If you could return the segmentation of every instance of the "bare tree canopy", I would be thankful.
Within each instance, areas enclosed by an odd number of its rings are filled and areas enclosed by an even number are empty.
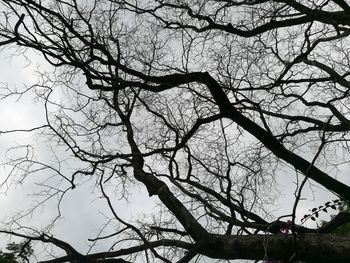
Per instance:
[[[0,229],[2,233],[56,246],[66,252],[65,256],[46,258],[44,262],[173,262],[208,261],[240,259],[287,262],[350,262],[350,237],[332,234],[333,230],[350,222],[350,212],[342,211],[328,221],[313,227],[302,224],[308,220],[318,220],[319,214],[350,201],[350,180],[344,171],[349,171],[350,92],[350,2],[346,0],[312,1],[262,0],[147,0],[143,1],[91,0],[1,0],[0,44],[3,52],[25,55],[31,51],[53,67],[39,71],[37,83],[22,90],[6,86],[1,91],[1,100],[30,93],[44,106],[46,123],[42,126],[12,130],[1,124],[1,134],[37,132],[38,140],[52,146],[55,162],[39,161],[34,152],[35,143],[12,148],[25,154],[7,159],[5,165],[12,167],[8,175],[1,179],[2,186],[14,179],[17,183],[44,171],[48,176],[37,183],[44,189],[35,196],[39,203],[55,196],[59,203],[87,180],[95,182],[97,198],[102,197],[111,216],[100,225],[115,224],[115,231],[99,235],[90,242],[113,240],[112,248],[104,252],[84,254],[68,243],[53,236],[50,232],[13,223]],[[127,199],[141,185],[152,199],[156,196],[158,204],[151,218],[133,220],[123,216],[113,203],[121,198]],[[314,209],[300,221],[300,203],[308,184],[334,194],[334,200]],[[279,216],[273,215],[274,201],[281,195],[282,185],[294,190],[293,200],[285,206],[289,213]]]

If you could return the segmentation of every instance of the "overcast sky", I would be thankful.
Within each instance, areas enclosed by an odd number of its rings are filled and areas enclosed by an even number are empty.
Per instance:
[[[100,228],[105,215],[111,216],[110,212],[105,207],[105,201],[100,198],[97,193],[94,180],[89,180],[81,186],[67,194],[61,205],[62,219],[52,231],[55,236],[70,243],[82,253],[86,253],[89,247],[88,238],[93,238]],[[24,95],[18,102],[16,97],[0,101],[0,131],[21,128],[30,128],[44,124],[44,117],[42,105],[35,104],[31,95]],[[24,85],[28,86],[36,82],[35,71],[39,68],[44,68],[48,66],[35,54],[29,54],[28,59],[33,63],[29,64],[22,57],[14,57],[10,59],[11,50],[1,50],[0,55],[0,82],[12,89],[22,89]],[[0,202],[1,219],[5,222],[14,216],[17,211],[28,209],[33,203],[32,192],[41,189],[33,183],[39,178],[31,178],[23,184],[11,184],[7,192],[5,184],[1,189]],[[129,202],[121,200],[115,202],[116,209],[126,218],[139,219],[142,212],[152,216],[152,208],[156,199],[147,197],[143,185],[132,190]],[[280,216],[291,213],[294,196],[296,177],[292,169],[286,169],[279,173],[279,181],[283,184],[280,189],[281,195],[270,208],[274,210],[274,216]],[[299,203],[298,220],[312,208],[323,204],[334,197],[316,185],[311,187],[307,183],[303,197],[307,198]],[[19,144],[36,144],[36,138],[35,133],[16,133],[12,134],[0,135],[0,160],[5,163],[6,149]],[[56,201],[46,203],[48,204],[23,222],[30,226],[40,227],[48,223],[57,213]],[[45,160],[50,154],[47,147],[39,146],[36,153],[39,159]],[[350,177],[345,175],[349,172],[348,167],[344,166],[340,173],[342,178],[347,178],[346,183],[350,184]],[[9,170],[1,167],[0,183],[4,180]],[[102,243],[94,251],[106,249],[111,245]],[[45,178],[48,174],[42,174]],[[312,221],[306,224],[312,225]],[[112,227],[108,230],[112,231]]]
[[[106,202],[98,196],[94,180],[87,180],[81,186],[67,193],[60,206],[62,218],[52,232],[57,237],[70,243],[81,252],[86,253],[91,242],[87,242],[87,238],[94,238],[106,216],[111,216],[110,211],[106,209]],[[45,124],[43,109],[42,105],[35,103],[32,95],[28,94],[17,101],[18,97],[9,98],[0,102],[0,131],[15,129],[28,129]],[[21,57],[9,57],[9,51],[3,49],[0,53],[0,70],[1,74],[0,81],[3,87],[7,84],[10,89],[23,89],[24,85],[28,86],[37,82],[35,72],[38,66],[42,68],[47,66],[35,53],[28,57],[32,61],[31,65]],[[28,178],[23,184],[5,184],[0,190],[0,215],[2,222],[7,222],[19,211],[29,209],[34,203],[36,198],[32,197],[32,193],[41,189],[34,184],[38,178]],[[114,200],[115,207],[122,217],[137,219],[141,212],[150,214],[150,210],[154,205],[155,198],[149,198],[145,193],[143,185],[132,190],[129,203],[124,200]],[[0,135],[0,159],[2,163],[6,161],[6,150],[12,146],[28,144],[37,145],[36,153],[41,161],[51,155],[49,149],[37,144],[35,132],[29,133],[20,132]],[[24,220],[23,225],[26,221],[28,226],[34,226],[39,227],[48,224],[57,214],[57,200],[53,200],[40,209],[30,217],[28,221]],[[4,181],[10,169],[1,166],[0,182]],[[96,246],[94,251],[108,249],[110,244],[101,242],[102,247]]]
[[[87,251],[89,243],[87,238],[93,238],[101,226],[101,221],[104,217],[103,213],[110,216],[109,211],[105,209],[105,203],[96,193],[94,189],[94,180],[89,180],[82,186],[67,194],[61,205],[62,219],[52,232],[55,236],[68,242],[83,253]],[[35,104],[32,96],[26,95],[18,101],[13,97],[0,102],[0,130],[5,130],[23,128],[29,128],[44,124],[44,117],[41,105]],[[36,82],[35,71],[38,66],[46,65],[39,58],[32,54],[33,63],[29,65],[23,58],[17,57],[9,58],[6,50],[1,50],[0,57],[1,82],[8,85],[11,89],[15,88],[22,89],[24,85],[30,85]],[[1,218],[6,221],[10,218],[19,210],[27,210],[33,203],[33,198],[29,196],[31,192],[40,189],[33,184],[33,180],[28,180],[23,185],[19,184],[10,186],[9,190],[1,195],[0,204]],[[115,203],[118,211],[123,211],[122,215],[129,218],[137,219],[141,212],[151,214],[150,208],[152,208],[154,200],[148,197],[142,186],[133,190],[129,204],[122,200]],[[291,175],[294,171],[286,169],[280,172],[280,181],[285,182],[285,186],[280,187],[281,198],[276,200],[274,208],[277,217],[291,212],[294,191],[293,182],[295,182],[295,175]],[[17,144],[35,143],[35,133],[18,133],[0,136],[1,161],[5,161],[5,152],[7,148]],[[314,192],[315,200],[313,200],[311,192],[306,196],[308,200],[300,202],[298,213],[299,218],[311,208],[321,205],[333,197],[324,191],[315,186],[311,188]],[[28,226],[42,226],[48,223],[57,213],[56,202],[50,203],[27,221]],[[96,247],[96,250],[107,249],[110,244],[101,243],[101,247]],[[1,181],[5,177],[8,170],[1,167]],[[38,158],[46,156],[45,152],[38,151]],[[308,185],[305,190],[310,189]],[[6,189],[4,185],[2,192]]]

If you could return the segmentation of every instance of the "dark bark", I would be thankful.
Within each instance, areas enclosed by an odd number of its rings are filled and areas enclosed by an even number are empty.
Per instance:
[[[255,259],[286,260],[291,259],[309,262],[333,263],[338,262],[348,262],[350,259],[350,252],[348,249],[350,246],[350,241],[348,237],[341,237],[332,235],[316,234],[297,235],[296,240],[296,248],[294,245],[293,235],[286,235],[280,234],[271,236],[267,235],[241,236],[237,237],[231,236],[224,237],[220,236],[213,236],[211,242],[204,246],[202,253],[213,258],[240,259]]]
[[[295,241],[293,235],[276,234],[276,235],[233,236],[210,235],[207,239],[202,240],[195,245],[185,244],[181,245],[180,242],[169,240],[151,242],[150,245],[155,247],[160,246],[178,246],[188,249],[196,247],[196,252],[214,259],[226,259],[231,260],[236,259],[259,260],[283,260],[287,261],[291,259],[309,262],[329,263],[348,262],[350,259],[350,241],[348,237],[343,237],[325,234],[309,234],[297,235]],[[85,257],[85,262],[94,262],[95,258],[100,260],[97,262],[114,262],[107,259],[129,254],[132,250],[133,252],[142,251],[142,246],[137,247],[102,253],[91,254]],[[40,262],[43,263],[58,263],[65,262],[75,257],[70,256]],[[120,259],[115,259],[115,262],[127,262]]]

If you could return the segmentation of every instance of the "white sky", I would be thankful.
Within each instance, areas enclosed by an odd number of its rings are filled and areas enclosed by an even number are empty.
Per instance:
[[[94,189],[94,180],[86,182],[83,186],[77,188],[73,191],[69,191],[61,205],[61,211],[63,215],[63,219],[52,232],[57,237],[70,243],[82,253],[87,252],[88,246],[87,238],[94,238],[101,226],[102,212],[111,217],[110,213],[106,208],[106,204],[104,200],[96,198],[96,194],[92,193]],[[33,102],[33,97],[25,95],[18,101],[14,98],[10,98],[0,102],[0,131],[15,129],[27,129],[44,124],[44,115],[42,105],[38,105]],[[30,85],[34,83],[36,79],[34,71],[36,70],[38,64],[45,65],[35,54],[31,54],[32,60],[32,64],[28,65],[27,61],[20,57],[15,57],[9,58],[5,49],[0,52],[0,82],[5,83],[11,88],[22,89],[24,85]],[[20,210],[27,210],[33,203],[33,198],[29,196],[33,191],[40,189],[33,184],[33,180],[29,180],[22,184],[10,185],[9,191],[4,192],[7,187],[0,188],[0,220],[7,220]],[[148,198],[144,191],[143,187],[136,187],[132,193],[130,199],[130,204],[122,200],[115,203],[117,211],[122,212],[121,216],[137,219],[138,211],[142,211],[146,213],[150,212],[154,198]],[[19,144],[33,143],[36,138],[33,133],[21,133],[0,135],[0,161],[5,162],[6,149]],[[44,225],[49,222],[51,218],[57,214],[56,202],[48,203],[44,210],[40,210],[27,222],[28,226],[33,225],[39,226]],[[8,170],[1,166],[0,182],[3,182]],[[38,152],[39,159],[44,157],[48,153],[42,152]],[[109,244],[100,243],[104,246],[99,249],[109,249]],[[44,148],[39,146],[39,151]]]
[[[104,209],[106,203],[92,194],[94,187],[93,180],[68,193],[61,206],[64,218],[52,232],[57,237],[70,243],[83,254],[88,248],[87,238],[93,238],[101,226],[102,212],[110,216],[110,212]],[[33,103],[33,98],[25,95],[18,103],[13,99],[8,99],[0,102],[0,130],[4,130],[20,128],[29,128],[43,124],[43,114],[42,107]],[[24,85],[29,85],[35,83],[35,76],[36,64],[45,65],[34,53],[30,57],[33,63],[29,65],[23,58],[17,57],[9,58],[6,50],[1,50],[0,55],[0,82],[7,83],[11,89],[16,88],[21,89]],[[31,180],[23,185],[11,186],[8,192],[0,195],[0,219],[9,218],[19,209],[25,209],[32,204],[32,199],[27,196],[31,191],[37,189]],[[136,219],[140,213],[152,214],[152,205],[156,198],[149,198],[142,186],[133,190],[129,204],[122,200],[115,204],[118,210],[122,212],[123,217]],[[295,188],[295,176],[293,171],[287,169],[280,173],[278,180],[284,184],[281,188],[281,198],[276,200],[275,215],[279,216],[291,213]],[[306,192],[303,196],[308,200],[300,202],[298,212],[299,219],[313,207],[317,207],[334,198],[326,191],[315,186],[311,188],[307,184],[305,188]],[[0,160],[4,161],[5,152],[7,148],[20,143],[32,143],[35,139],[34,135],[23,133],[17,133],[9,135],[0,135]],[[29,224],[42,225],[46,223],[57,213],[56,207],[49,204],[40,213],[34,214],[32,220],[26,222]],[[349,170],[346,166],[340,174],[340,178],[349,178],[345,183],[350,183],[350,177],[346,175]],[[1,182],[8,171],[1,168],[0,180]],[[96,249],[108,249],[110,244],[103,244]],[[39,157],[45,157],[46,152],[38,152]],[[314,197],[310,190],[314,190]],[[307,223],[311,226],[311,222]]]

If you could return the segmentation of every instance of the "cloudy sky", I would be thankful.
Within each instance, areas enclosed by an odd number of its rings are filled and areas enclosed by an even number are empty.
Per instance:
[[[61,218],[51,233],[57,237],[70,243],[82,253],[87,252],[91,243],[87,242],[87,238],[93,238],[101,227],[101,223],[112,214],[105,208],[105,202],[98,195],[94,180],[86,180],[80,187],[67,193],[60,206]],[[28,129],[44,124],[44,117],[42,105],[35,102],[32,94],[26,94],[21,98],[11,97],[1,101],[0,106],[0,130],[21,129]],[[35,71],[48,67],[36,54],[29,54],[30,63],[21,57],[10,57],[12,50],[3,49],[0,53],[1,82],[4,88],[7,84],[10,89],[16,89],[20,90],[36,82]],[[41,188],[34,184],[38,178],[28,178],[23,184],[11,183],[3,185],[1,189],[0,202],[0,209],[2,222],[8,222],[19,211],[25,211],[33,205],[37,198],[32,196],[33,192],[38,192]],[[153,205],[156,200],[148,197],[142,186],[134,188],[127,203],[123,200],[115,200],[115,206],[124,218],[138,219],[141,213],[151,215]],[[6,156],[13,154],[5,152],[9,148],[17,145],[32,144],[37,145],[36,153],[38,160],[45,160],[51,154],[49,149],[36,144],[36,134],[31,133],[18,132],[0,135],[0,143],[1,161],[6,163]],[[279,181],[284,182],[280,189],[281,196],[272,206],[275,216],[280,216],[291,213],[292,204],[297,181],[293,171],[287,169],[279,173]],[[299,219],[312,208],[323,204],[334,197],[314,184],[311,188],[308,184],[305,188],[304,200],[300,201],[298,215]],[[38,209],[26,219],[20,222],[29,226],[43,227],[58,214],[57,205],[57,200],[51,200]],[[92,251],[107,250],[112,243],[102,243]],[[1,183],[9,172],[9,167],[1,167]],[[106,228],[106,232],[115,230],[115,225]],[[347,173],[346,168],[340,173]],[[49,175],[44,173],[43,178]]]
[[[87,241],[88,237],[93,239],[101,228],[101,223],[111,216],[110,211],[106,209],[105,201],[98,196],[94,180],[87,180],[81,182],[81,186],[67,193],[60,206],[61,218],[51,233],[57,237],[70,243],[84,254],[92,243]],[[6,131],[14,129],[28,129],[45,124],[45,117],[42,104],[35,102],[33,95],[29,93],[20,98],[17,96],[4,99],[0,101],[0,131]],[[22,183],[13,182],[9,180],[0,188],[0,220],[5,223],[11,220],[20,211],[26,211],[32,207],[39,198],[31,196],[43,189],[35,183],[50,175],[46,172],[33,178],[28,178]],[[21,90],[37,82],[36,70],[47,66],[36,54],[29,54],[30,65],[23,57],[10,56],[14,51],[3,49],[0,53],[0,70],[1,74],[0,81],[3,87],[7,86],[11,89]],[[7,149],[21,145],[31,144],[35,145],[35,152],[38,161],[44,161],[53,155],[51,150],[37,143],[37,132],[26,133],[22,132],[13,133],[0,135],[0,155],[1,163],[6,162],[8,156],[14,157],[14,152],[7,152]],[[154,198],[148,198],[142,186],[136,188],[131,192],[129,202],[115,199],[115,209],[125,218],[132,218],[136,220],[141,212],[150,214],[150,210],[153,206]],[[30,215],[27,220],[21,220],[22,224],[29,226],[43,227],[58,215],[57,199],[53,198],[53,200],[46,202],[44,206],[38,208],[35,213]],[[10,166],[1,166],[0,184],[4,182],[10,170]],[[96,246],[95,251],[109,248],[110,243],[101,243],[102,247]],[[105,231],[116,230],[113,225]]]
[[[51,231],[56,237],[70,243],[82,253],[87,253],[90,244],[87,240],[94,237],[102,227],[101,222],[106,222],[106,217],[110,217],[111,213],[106,208],[105,202],[100,196],[93,180],[82,180],[80,187],[68,192],[60,205],[60,210],[57,209],[57,199],[53,198],[40,207],[33,213],[21,220],[22,225],[34,226],[40,229],[48,224],[60,212],[62,216],[55,227]],[[20,183],[9,180],[0,189],[0,221],[5,223],[16,217],[18,211],[28,211],[40,198],[31,194],[38,193],[44,189],[36,184],[51,176],[51,172],[46,170],[31,177]],[[7,87],[12,90],[21,90],[37,82],[36,71],[45,70],[49,67],[39,56],[33,53],[27,53],[27,60],[20,56],[11,56],[16,50],[1,49],[0,54],[0,83],[2,88]],[[24,94],[21,98],[17,96],[7,98],[0,101],[0,131],[5,131],[13,129],[28,129],[45,124],[45,118],[42,104],[36,103],[33,94]],[[17,152],[7,152],[8,148],[29,144],[35,145],[35,155],[38,161],[45,162],[54,159],[54,154],[64,155],[68,153],[61,151],[55,153],[55,148],[50,149],[43,143],[38,143],[36,132],[29,133],[17,132],[8,134],[0,134],[0,161],[3,163],[7,161],[7,157],[14,157]],[[152,215],[152,208],[157,199],[148,197],[142,185],[131,190],[129,201],[114,199],[115,208],[124,219],[130,219],[134,220],[141,219],[141,214]],[[285,170],[280,171],[277,179],[280,183],[279,190],[281,196],[270,205],[276,217],[291,214],[293,205],[297,179],[295,173],[292,169],[285,168]],[[334,198],[331,194],[315,184],[306,184],[303,194],[303,199],[299,204],[299,208],[297,216],[299,220],[314,207],[317,207]],[[347,178],[344,182],[350,184],[350,177],[345,175],[350,171],[348,167],[344,165],[338,172],[340,178]],[[4,182],[12,168],[8,166],[1,166],[0,183]],[[99,251],[110,248],[111,243],[102,243],[92,251]],[[114,232],[117,226],[111,225],[106,228],[106,233]],[[62,168],[64,173],[69,174],[70,170]],[[299,183],[305,177],[299,176]],[[5,90],[1,89],[0,94],[4,94]],[[307,222],[308,226],[312,226],[312,222]],[[308,156],[310,161],[313,156]]]

